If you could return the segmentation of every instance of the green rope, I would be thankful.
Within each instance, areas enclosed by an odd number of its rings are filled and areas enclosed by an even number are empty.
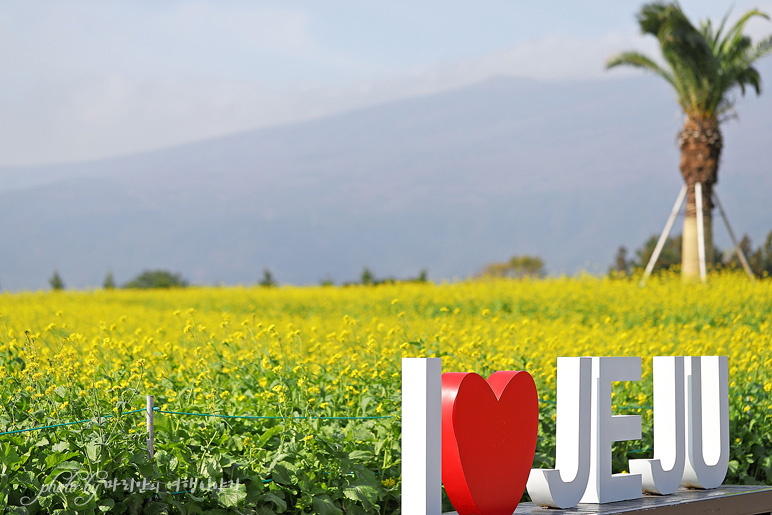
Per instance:
[[[83,420],[68,422],[45,426],[42,426],[24,429],[19,429],[0,433],[1,436],[39,430],[55,428],[84,423],[95,419],[85,419]],[[139,409],[123,412],[122,415],[140,412],[147,410],[144,408]],[[97,417],[97,424],[99,419],[106,419],[115,417],[117,415],[104,415],[106,416]],[[154,408],[154,412],[158,410],[158,408]]]
[[[357,417],[335,416],[294,416],[290,417],[274,416],[232,415],[170,411],[164,410],[154,407],[153,411],[164,414],[211,417],[235,419],[276,420],[282,420],[287,418],[298,419],[341,420],[373,420],[394,418],[394,415],[378,416],[361,416]],[[85,423],[94,419],[85,419],[82,420],[24,429],[19,429],[0,433],[0,436],[60,427]],[[647,409],[646,410],[654,409],[650,406],[621,406],[615,408],[622,410]],[[124,415],[145,411],[145,407],[121,413]],[[555,400],[539,399],[539,401],[551,404],[556,404]],[[106,419],[115,417],[115,415],[107,415],[98,418]]]
[[[341,417],[299,416],[286,417],[278,416],[265,416],[243,415],[227,415],[203,413],[181,412],[176,411],[158,410],[157,413],[168,414],[210,417],[237,419],[279,420],[282,420],[287,418],[300,419],[304,419],[308,418],[324,420],[362,420],[381,419],[394,418],[394,415],[380,416]]]

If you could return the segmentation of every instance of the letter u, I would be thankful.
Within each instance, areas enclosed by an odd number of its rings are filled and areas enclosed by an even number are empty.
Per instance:
[[[685,357],[685,394],[686,426],[685,430],[686,444],[686,459],[681,486],[706,489],[715,488],[721,485],[726,475],[729,459],[728,361],[727,356],[704,356],[700,357]]]

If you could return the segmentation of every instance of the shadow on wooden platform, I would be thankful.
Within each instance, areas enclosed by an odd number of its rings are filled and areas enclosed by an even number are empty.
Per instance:
[[[718,488],[709,490],[700,490],[684,489],[667,496],[645,495],[641,499],[604,504],[580,504],[573,508],[563,510],[539,507],[531,503],[521,503],[514,513],[518,515],[531,515],[586,514],[598,514],[609,515],[614,514],[677,515],[751,515],[770,514],[772,510],[772,486],[725,485]],[[444,515],[457,515],[455,511]]]

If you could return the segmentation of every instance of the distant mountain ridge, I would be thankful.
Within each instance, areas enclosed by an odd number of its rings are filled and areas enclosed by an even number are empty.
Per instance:
[[[655,77],[641,77],[609,81],[555,82],[502,78],[457,90],[413,98],[306,122],[256,130],[137,155],[68,165],[0,169],[0,236],[5,245],[0,257],[0,285],[11,290],[44,288],[56,268],[69,287],[97,287],[110,269],[120,284],[148,267],[180,272],[194,283],[255,284],[267,266],[280,283],[309,284],[329,276],[337,282],[355,279],[365,265],[378,276],[413,277],[424,267],[432,280],[462,278],[479,271],[485,264],[519,254],[542,255],[551,273],[604,272],[620,243],[634,248],[662,227],[680,186],[675,136],[682,122],[671,94]],[[758,242],[772,226],[767,192],[772,191],[771,161],[772,99],[763,96],[739,102],[740,120],[727,123],[718,192],[738,233],[747,232]],[[721,245],[725,231],[716,223],[717,241]]]

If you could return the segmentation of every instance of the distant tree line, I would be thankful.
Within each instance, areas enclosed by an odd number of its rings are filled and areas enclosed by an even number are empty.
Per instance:
[[[428,271],[425,269],[420,270],[416,277],[400,278],[391,277],[377,278],[371,269],[367,267],[364,267],[360,275],[359,281],[345,282],[340,285],[343,286],[362,285],[369,286],[373,286],[385,284],[391,284],[411,282],[414,283],[426,283],[428,280]],[[319,282],[323,286],[331,286],[334,284],[331,279],[327,278]]]
[[[107,290],[118,288],[129,289],[160,289],[183,288],[189,286],[189,281],[180,274],[161,269],[145,270],[132,279],[119,286],[116,281],[112,271],[108,271],[103,281],[102,287]],[[424,283],[428,281],[428,273],[425,269],[421,270],[417,276],[404,279],[400,279],[392,277],[377,278],[369,268],[365,267],[361,273],[359,282],[343,282],[342,287],[356,284],[369,285],[387,284],[401,282],[417,282]],[[277,286],[278,284],[273,274],[268,268],[264,268],[262,276],[257,282],[259,286],[268,288]],[[58,291],[65,289],[65,284],[59,272],[55,270],[49,280],[50,289]],[[323,286],[329,286],[334,285],[333,279],[326,278],[319,282]]]
[[[130,289],[158,289],[183,288],[188,286],[189,282],[178,273],[173,273],[166,270],[158,269],[153,270],[145,270],[135,277],[121,286],[121,288]],[[49,284],[52,290],[57,291],[65,289],[65,284],[59,272],[55,270],[49,280]],[[112,271],[108,271],[103,281],[103,288],[109,290],[118,287],[114,278]]]
[[[496,262],[486,265],[480,277],[489,278],[513,278],[518,279],[527,277],[534,278],[542,278],[546,275],[545,264],[542,258],[537,256],[523,255],[516,255],[504,262]]]
[[[477,277],[482,278],[542,278],[546,275],[545,262],[541,257],[528,255],[516,255],[503,262],[494,262],[486,265]],[[658,237],[653,235],[629,257],[627,247],[620,246],[609,269],[609,273],[616,276],[631,274],[636,269],[645,268],[653,253]],[[189,286],[189,282],[180,274],[161,269],[144,271],[119,287],[126,289],[160,289],[183,288]],[[746,258],[753,273],[759,277],[772,277],[772,231],[770,231],[762,245],[754,248],[750,238],[746,233],[739,242],[739,246]],[[369,286],[409,282],[420,283],[428,283],[428,273],[426,269],[420,270],[417,276],[405,278],[386,277],[378,279],[370,268],[364,266],[358,281],[344,282],[340,286],[362,285]],[[680,267],[682,246],[681,235],[667,238],[654,268],[655,272]],[[726,269],[741,268],[741,264],[734,249],[724,251],[714,246],[711,250],[714,264],[712,269]],[[279,285],[269,268],[264,268],[262,277],[256,283],[262,287],[273,287]],[[57,291],[65,289],[65,283],[56,269],[48,280],[52,290]],[[103,289],[113,289],[118,287],[113,274],[110,270],[104,278]],[[320,281],[320,286],[334,286],[333,280],[328,277]]]
[[[750,238],[746,233],[741,239],[738,246],[745,256],[752,271],[757,277],[765,277],[772,276],[772,231],[770,231],[763,244],[754,249]],[[654,234],[641,247],[635,250],[634,256],[628,258],[628,251],[623,245],[618,248],[613,264],[609,267],[609,271],[618,275],[630,274],[634,269],[642,269],[646,267],[653,253],[658,237]],[[680,267],[682,247],[681,235],[667,238],[654,268],[654,272]],[[734,249],[722,250],[714,246],[707,252],[712,252],[713,269],[730,269],[743,267]],[[706,261],[711,261],[711,256],[706,256]]]
[[[145,270],[133,279],[126,283],[123,287],[130,289],[157,289],[184,288],[188,286],[189,282],[178,273],[174,273],[164,270]]]

